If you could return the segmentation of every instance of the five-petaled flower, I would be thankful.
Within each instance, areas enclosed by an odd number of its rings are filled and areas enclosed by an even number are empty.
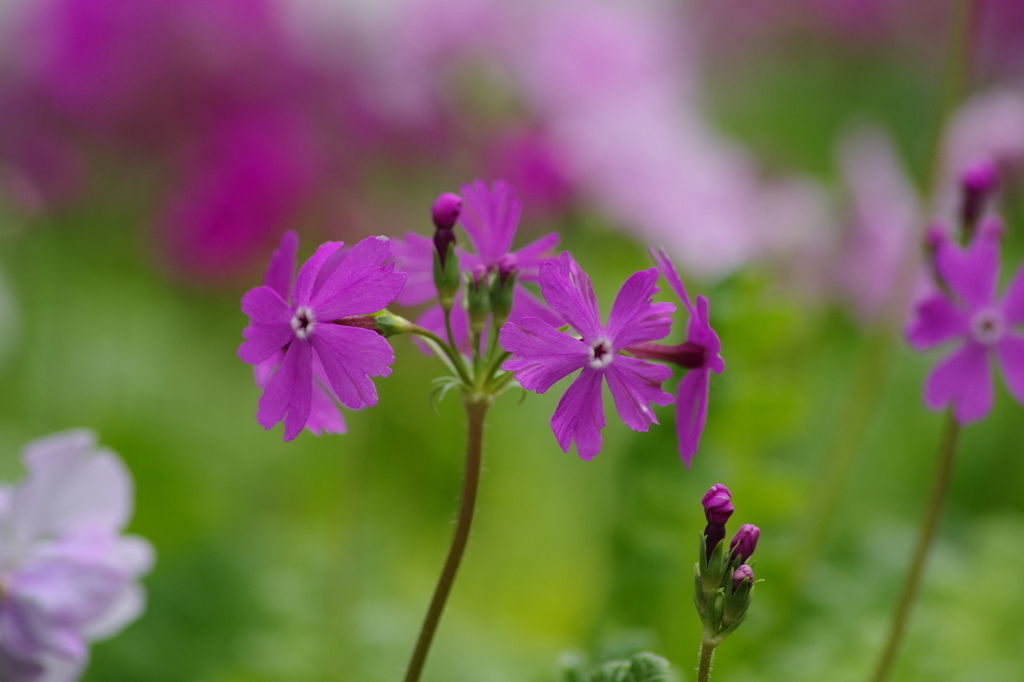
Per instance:
[[[685,343],[672,346],[647,342],[629,347],[626,351],[638,358],[663,361],[672,363],[690,370],[678,383],[676,401],[676,427],[680,457],[688,469],[697,450],[706,421],[711,371],[720,374],[724,368],[724,362],[720,356],[721,342],[709,322],[708,302],[703,295],[697,295],[696,306],[692,303],[674,266],[663,248],[656,251],[652,248],[651,254],[670,286],[683,303],[690,315]]]
[[[1001,219],[989,214],[980,221],[976,235],[965,250],[955,243],[943,231],[933,230],[930,235],[934,254],[935,272],[944,289],[930,293],[918,303],[907,332],[910,343],[916,350],[925,350],[949,341],[958,340],[960,345],[936,366],[928,377],[925,390],[925,404],[936,411],[952,405],[955,417],[961,425],[982,419],[989,413],[994,401],[992,362],[998,360],[1010,392],[1019,402],[1024,403],[1024,335],[1014,329],[1024,323],[1024,267],[1018,271],[1000,300],[997,296],[1000,262]]]
[[[77,679],[88,657],[88,642],[113,635],[143,612],[146,596],[136,581],[153,566],[153,548],[142,538],[121,534],[132,513],[132,476],[114,453],[98,447],[93,433],[81,430],[57,434],[30,443],[23,452],[28,476],[14,487],[0,486],[0,678],[5,682],[71,682]]]
[[[295,276],[298,236],[288,231],[271,260],[262,285],[251,290],[242,298],[242,309],[251,319],[243,334],[246,339],[237,352],[243,361],[256,365],[257,382],[264,390],[256,417],[266,430],[285,419],[285,440],[293,440],[305,426],[315,433],[344,431],[344,425],[333,399],[352,409],[376,405],[377,393],[370,376],[388,376],[394,358],[392,349],[384,338],[358,318],[380,311],[398,295],[406,280],[405,274],[394,272],[389,243],[385,237],[369,237],[347,250],[340,241],[323,243]]]
[[[668,405],[674,398],[660,388],[662,383],[671,376],[671,369],[621,354],[624,348],[648,341],[660,339],[668,334],[675,305],[665,302],[653,303],[651,298],[657,291],[658,270],[653,268],[635,273],[625,282],[614,303],[606,325],[602,324],[590,279],[568,252],[563,252],[558,263],[542,263],[538,271],[544,301],[580,336],[560,331],[550,322],[534,317],[527,317],[517,324],[509,323],[501,330],[500,345],[513,356],[502,367],[511,372],[524,388],[540,393],[547,391],[554,383],[577,370],[583,369],[561,398],[551,422],[558,443],[566,453],[575,440],[580,457],[589,460],[600,451],[602,441],[600,430],[605,424],[602,396],[602,378],[607,380],[619,415],[630,428],[641,432],[657,421],[649,403]]]

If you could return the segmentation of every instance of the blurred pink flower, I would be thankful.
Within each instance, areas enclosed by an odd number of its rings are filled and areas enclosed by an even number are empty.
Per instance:
[[[146,597],[136,580],[151,569],[154,553],[148,541],[122,533],[132,513],[132,481],[129,473],[115,453],[99,448],[92,432],[69,431],[34,441],[23,450],[27,477],[15,487],[0,486],[0,581],[4,587],[0,599],[0,676],[6,682],[71,682],[78,678],[88,658],[88,642],[114,635],[143,612]]]

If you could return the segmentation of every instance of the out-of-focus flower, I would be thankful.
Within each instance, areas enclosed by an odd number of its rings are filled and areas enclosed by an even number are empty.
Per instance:
[[[528,129],[514,129],[498,133],[487,145],[483,152],[485,166],[490,169],[490,176],[506,178],[515,188],[529,210],[545,213],[553,213],[564,207],[570,200],[573,194],[573,187],[564,165],[562,155],[548,135],[538,130]]]
[[[632,430],[645,431],[657,420],[649,404],[668,405],[674,398],[661,389],[661,383],[671,376],[671,369],[618,353],[629,346],[663,338],[669,331],[675,306],[670,303],[652,303],[651,298],[657,291],[658,271],[654,268],[636,273],[625,282],[610,312],[607,325],[602,325],[590,278],[566,251],[557,263],[545,263],[540,266],[540,282],[544,299],[582,338],[560,331],[552,324],[536,317],[525,318],[521,323],[509,323],[501,330],[500,343],[513,357],[502,365],[528,390],[544,393],[556,382],[579,369],[583,370],[562,396],[550,422],[558,442],[566,453],[574,440],[580,457],[589,460],[600,451],[602,440],[600,432],[605,423],[601,390],[603,377],[607,381],[620,417]]]
[[[760,534],[759,528],[751,524],[743,524],[730,541],[730,550],[732,554],[740,558],[741,561],[745,563],[752,555],[756,548]]]
[[[23,451],[27,477],[15,487],[0,486],[0,677],[6,682],[74,682],[87,662],[89,642],[114,635],[143,612],[145,597],[136,580],[150,570],[153,562],[153,548],[142,538],[121,534],[132,513],[132,484],[130,475],[114,452],[97,447],[95,436],[89,431],[69,431],[32,442]]]
[[[675,268],[664,249],[656,251],[652,249],[651,253],[667,282],[683,303],[690,315],[686,342],[674,346],[652,343],[643,343],[629,347],[625,350],[637,358],[670,362],[689,370],[679,383],[676,400],[676,427],[680,455],[688,469],[697,450],[706,421],[711,371],[720,374],[724,369],[724,362],[720,356],[721,344],[717,334],[709,325],[708,303],[704,296],[698,295],[695,306],[691,301]]]
[[[1002,225],[998,217],[990,215],[982,219],[975,237],[966,249],[961,249],[944,231],[933,231],[930,236],[934,250],[935,268],[944,290],[931,293],[919,302],[907,330],[909,342],[916,350],[925,350],[950,341],[958,341],[960,345],[932,370],[925,387],[925,404],[929,409],[938,410],[952,406],[957,421],[962,425],[983,419],[992,408],[994,397],[992,366],[995,359],[1001,367],[1009,392],[1024,405],[1024,335],[1018,329],[1024,322],[1024,267],[1017,272],[1001,300],[997,296]]]
[[[743,580],[748,580],[752,585],[754,581],[754,573],[752,568],[748,564],[743,564],[733,572],[733,587],[734,589],[738,588],[740,584]]]
[[[257,383],[265,382],[257,419],[266,430],[285,419],[285,440],[293,440],[305,426],[315,433],[323,431],[336,432],[344,428],[343,422],[327,407],[322,398],[335,398],[352,410],[377,404],[377,393],[370,376],[388,376],[394,357],[391,347],[378,332],[361,326],[358,317],[379,312],[399,294],[405,282],[405,274],[394,272],[388,240],[383,237],[366,238],[348,250],[339,242],[323,243],[295,276],[298,236],[288,231],[271,260],[262,285],[249,291],[242,299],[242,309],[251,319],[243,334],[246,340],[237,351],[243,361],[257,366]],[[263,362],[280,360],[275,372],[266,379],[269,369]]]

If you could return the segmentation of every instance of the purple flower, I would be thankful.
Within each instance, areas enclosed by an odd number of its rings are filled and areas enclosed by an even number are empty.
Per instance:
[[[625,282],[616,299],[606,325],[602,324],[590,279],[567,252],[563,252],[558,263],[544,263],[538,268],[542,292],[546,303],[582,337],[558,330],[554,324],[538,318],[528,317],[518,324],[509,323],[502,329],[499,342],[513,357],[502,365],[528,390],[544,393],[557,381],[577,370],[583,369],[562,397],[551,421],[556,438],[564,451],[575,441],[580,457],[589,460],[600,451],[602,441],[600,430],[605,424],[601,391],[602,377],[607,381],[620,417],[632,430],[645,431],[657,420],[649,404],[668,405],[674,398],[661,389],[661,383],[671,376],[671,369],[618,353],[628,346],[663,338],[669,331],[675,306],[670,303],[652,303],[651,298],[657,291],[658,272],[655,268],[635,273]]]
[[[285,419],[285,440],[293,440],[305,426],[315,433],[343,431],[344,424],[334,406],[328,407],[324,399],[336,399],[352,410],[377,404],[377,395],[371,376],[389,376],[393,355],[390,345],[375,331],[353,325],[352,317],[378,312],[399,294],[406,279],[404,274],[393,272],[389,242],[385,237],[368,237],[350,249],[342,249],[342,242],[328,242],[320,246],[294,277],[298,236],[287,231],[270,262],[262,286],[250,290],[242,299],[242,309],[251,319],[243,334],[246,340],[237,351],[243,361],[257,366],[257,381],[264,389],[256,419],[266,430]]]
[[[760,533],[759,528],[751,524],[743,524],[730,541],[730,551],[737,556],[745,563],[755,551]]]
[[[1016,273],[1001,300],[996,295],[1000,265],[1000,244],[1002,225],[998,217],[990,215],[981,219],[976,236],[965,250],[940,231],[930,233],[934,247],[936,272],[947,290],[933,292],[919,302],[907,331],[909,342],[917,350],[925,350],[949,341],[958,340],[959,346],[932,370],[925,387],[925,404],[929,409],[940,410],[952,405],[957,421],[962,425],[982,419],[990,412],[994,399],[992,364],[994,360],[1000,364],[1009,390],[1018,402],[1024,403],[1024,335],[1013,329],[1024,324],[1024,267]]]
[[[88,642],[113,635],[143,612],[145,601],[144,591],[135,581],[152,567],[154,550],[145,539],[120,534],[131,516],[132,488],[131,476],[115,453],[97,447],[94,435],[87,431],[69,431],[32,442],[23,451],[28,476],[15,487],[0,486],[0,643],[0,677],[6,682],[70,682],[77,679],[88,658]]]
[[[734,508],[731,502],[731,494],[727,487],[722,484],[714,484],[705,494],[702,499],[706,518],[708,523],[721,525],[725,524],[734,512]]]
[[[516,271],[517,278],[509,321],[517,323],[528,317],[538,317],[560,327],[561,319],[524,287],[519,285],[520,281],[537,282],[540,264],[554,260],[551,251],[558,243],[558,233],[551,233],[515,251],[510,251],[521,212],[521,205],[509,183],[498,180],[490,190],[481,179],[461,187],[463,202],[459,220],[467,232],[476,254],[460,249],[456,250],[462,269],[501,274]],[[433,257],[434,241],[409,231],[404,240],[396,239],[393,249],[398,271],[408,274],[407,284],[397,299],[400,304],[411,306],[426,302],[438,296],[433,280]],[[461,292],[456,297],[451,313],[451,322],[457,346],[464,351],[469,351],[469,329],[467,313],[462,305]],[[417,324],[441,335],[445,333],[444,314],[440,304],[426,310],[417,320]]]
[[[735,590],[739,587],[743,580],[748,580],[751,585],[754,581],[754,575],[753,570],[748,564],[743,564],[733,572],[733,589]]]
[[[724,368],[724,362],[720,356],[721,345],[718,336],[709,324],[708,302],[702,295],[698,295],[695,307],[691,302],[676,269],[663,248],[657,252],[652,249],[651,253],[670,286],[680,299],[690,314],[686,342],[675,346],[647,343],[630,346],[627,351],[638,358],[672,362],[690,370],[678,384],[676,402],[676,427],[680,455],[688,470],[697,450],[706,421],[708,397],[711,371],[720,374]]]

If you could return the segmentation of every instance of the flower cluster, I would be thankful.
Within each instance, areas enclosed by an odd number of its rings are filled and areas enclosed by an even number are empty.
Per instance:
[[[1000,241],[1004,230],[1002,220],[993,213],[980,215],[985,196],[995,187],[995,175],[992,166],[976,165],[968,168],[964,175],[964,199],[961,213],[962,231],[967,245],[962,247],[950,235],[950,230],[941,223],[934,224],[927,235],[936,287],[918,302],[906,334],[915,350],[926,350],[952,341],[958,346],[933,369],[926,382],[924,403],[932,410],[950,408],[960,425],[984,419],[994,404],[993,365],[1000,365],[1009,391],[1019,402],[1024,403],[1024,294],[1024,267],[1018,270],[1001,298],[997,294],[1000,266]]]
[[[15,487],[0,486],[0,678],[7,682],[73,682],[79,675],[88,657],[88,642],[113,635],[141,614],[146,598],[136,579],[148,572],[153,562],[153,549],[141,538],[121,534],[132,513],[132,483],[130,475],[114,453],[97,447],[95,436],[87,431],[69,431],[30,443],[23,452],[28,476]]]
[[[752,524],[743,524],[732,538],[727,549],[724,540],[726,533],[725,524],[734,512],[729,490],[723,484],[714,484],[702,498],[707,525],[700,538],[699,560],[695,567],[695,603],[704,627],[704,641],[712,646],[716,646],[738,628],[747,615],[755,581],[752,565],[748,563],[756,548],[761,531]]]

